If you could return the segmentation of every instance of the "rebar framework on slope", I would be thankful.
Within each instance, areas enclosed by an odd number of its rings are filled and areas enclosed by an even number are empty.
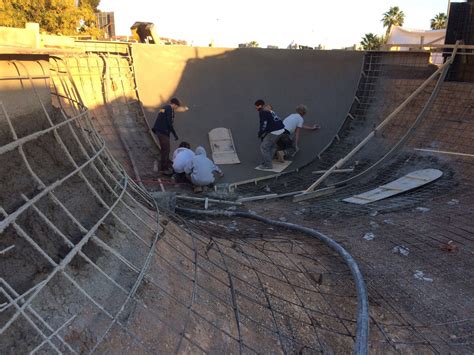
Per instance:
[[[1,243],[13,243],[2,252],[2,258],[7,259],[0,279],[2,298],[0,334],[4,345],[17,344],[16,351],[30,351],[79,352],[60,334],[81,318],[81,309],[64,308],[56,304],[59,300],[47,295],[56,287],[72,288],[109,319],[109,325],[98,338],[105,336],[135,293],[142,280],[159,235],[158,212],[152,199],[131,180],[107,149],[104,141],[92,126],[88,111],[82,103],[67,68],[58,60],[53,63],[56,75],[50,81],[49,64],[42,57],[37,60],[24,60],[20,58],[1,62],[12,75],[1,77],[2,82],[15,83],[5,88],[14,87],[17,101],[26,100],[26,95],[33,95],[34,107],[30,115],[18,117],[8,111],[17,103],[0,101],[2,132],[0,154],[3,184],[0,210],[2,219],[0,223]],[[84,262],[114,287],[124,293],[113,303],[105,303],[88,290],[78,273],[77,264],[79,260]],[[133,270],[137,274],[128,285],[121,285],[84,251],[92,246],[110,254],[120,262]],[[134,265],[123,255],[124,251],[106,242],[102,233],[109,225],[120,226],[123,235],[140,245],[138,262]],[[20,257],[25,263],[29,258],[36,270],[18,265]],[[18,344],[14,332],[27,333],[27,339]],[[47,101],[38,92],[51,89],[52,97]],[[49,302],[50,312],[39,311],[41,302]],[[24,321],[29,326],[21,330]],[[12,163],[15,170],[7,171]],[[146,229],[147,233],[137,232]]]

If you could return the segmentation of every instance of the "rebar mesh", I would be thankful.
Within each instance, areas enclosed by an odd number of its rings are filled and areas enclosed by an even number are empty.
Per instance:
[[[133,74],[133,58],[127,45],[86,44],[86,55],[54,57],[25,65],[41,67],[29,72],[17,61],[9,61],[17,70],[8,78],[20,84],[19,98],[36,101],[32,116],[24,120],[5,99],[1,99],[0,156],[2,167],[0,259],[7,267],[0,280],[0,349],[68,353],[97,352],[278,352],[285,353],[350,352],[354,344],[356,301],[353,279],[342,259],[321,242],[255,222],[210,218],[196,219],[159,215],[150,196],[130,179],[124,169],[138,180],[152,176],[157,151],[145,123]],[[472,351],[473,335],[471,271],[473,259],[472,190],[472,83],[445,82],[429,112],[400,150],[369,174],[347,186],[340,186],[333,194],[296,204],[287,199],[224,206],[231,209],[251,209],[268,217],[311,226],[333,237],[355,256],[365,276],[369,293],[371,324],[370,348],[372,352],[465,353]],[[317,177],[314,170],[325,170],[343,156],[430,76],[437,68],[429,63],[429,53],[367,53],[358,93],[343,130],[320,158],[299,172],[236,188],[235,197],[305,190]],[[409,131],[434,89],[434,81],[378,136],[347,164],[354,172],[335,174],[327,183],[337,183],[364,170],[387,153]],[[354,206],[341,200],[419,169],[433,167],[443,171],[442,178],[417,190],[364,206]],[[202,207],[202,202],[179,200],[179,205]],[[50,104],[45,99],[44,88],[53,93]]]
[[[83,325],[93,313],[102,316],[105,323],[113,324],[140,284],[158,236],[158,214],[153,200],[133,183],[107,149],[104,140],[92,127],[88,111],[83,105],[67,70],[56,60],[55,75],[50,79],[48,58],[40,57],[36,59],[14,59],[1,62],[7,74],[0,79],[10,82],[3,95],[12,100],[1,103],[0,119],[2,136],[0,151],[2,170],[0,241],[2,251],[1,300],[1,349],[19,352],[81,352],[70,336],[77,332],[77,339],[84,341]],[[134,259],[134,266],[140,273],[121,275],[120,269],[129,263],[126,258]],[[95,340],[108,333],[105,326],[92,335]],[[123,289],[125,296],[117,297],[113,293],[115,287]],[[27,110],[14,106],[25,101],[31,102]],[[103,261],[106,253],[111,254],[108,261]],[[99,282],[99,287],[92,287],[94,282]],[[112,234],[115,242],[109,243]]]

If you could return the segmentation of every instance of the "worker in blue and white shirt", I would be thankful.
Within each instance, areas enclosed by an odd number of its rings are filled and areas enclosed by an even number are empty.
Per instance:
[[[159,111],[152,130],[157,135],[160,145],[160,172],[166,175],[172,175],[172,163],[169,157],[170,153],[170,134],[173,134],[175,140],[178,140],[178,136],[174,128],[173,122],[176,109],[181,106],[180,100],[176,98],[172,98],[169,104],[164,105]]]
[[[263,170],[272,170],[273,168],[272,160],[277,148],[276,142],[285,131],[283,123],[276,114],[270,107],[267,108],[263,100],[259,99],[254,103],[255,107],[259,113],[259,119],[260,123],[259,127],[258,136],[261,140],[260,148],[262,156],[262,163],[256,168]]]

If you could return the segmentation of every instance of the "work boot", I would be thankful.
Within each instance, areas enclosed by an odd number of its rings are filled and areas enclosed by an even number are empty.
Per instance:
[[[284,163],[285,161],[284,157],[285,153],[284,151],[277,151],[276,153],[277,157],[277,161],[280,163]]]
[[[161,174],[167,176],[172,176],[174,172],[173,171],[172,169],[169,169],[161,171]]]

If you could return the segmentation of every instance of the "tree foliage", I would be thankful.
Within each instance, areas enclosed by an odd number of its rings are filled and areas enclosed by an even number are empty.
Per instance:
[[[383,37],[378,36],[373,34],[374,33],[368,33],[363,37],[361,42],[360,43],[361,45],[364,50],[378,50],[383,43]]]
[[[99,31],[96,24],[97,21],[94,7],[98,6],[99,0],[93,0],[81,1],[76,8],[74,0],[0,0],[0,26],[15,27],[24,27],[26,22],[34,22],[39,23],[41,30],[54,34],[73,35],[83,34],[98,35]]]
[[[434,30],[445,29],[447,26],[447,15],[444,13],[439,13],[431,20],[430,25],[431,23],[431,29]]]
[[[80,0],[79,2],[79,6],[89,6],[96,12],[98,11],[98,7],[100,2],[100,0]]]
[[[382,22],[384,27],[387,27],[386,34],[388,35],[390,32],[392,26],[402,26],[404,22],[405,16],[404,12],[400,10],[398,6],[390,7],[388,11],[384,13],[381,22]]]
[[[249,47],[259,47],[259,43],[256,41],[254,40],[247,43],[248,48]]]

